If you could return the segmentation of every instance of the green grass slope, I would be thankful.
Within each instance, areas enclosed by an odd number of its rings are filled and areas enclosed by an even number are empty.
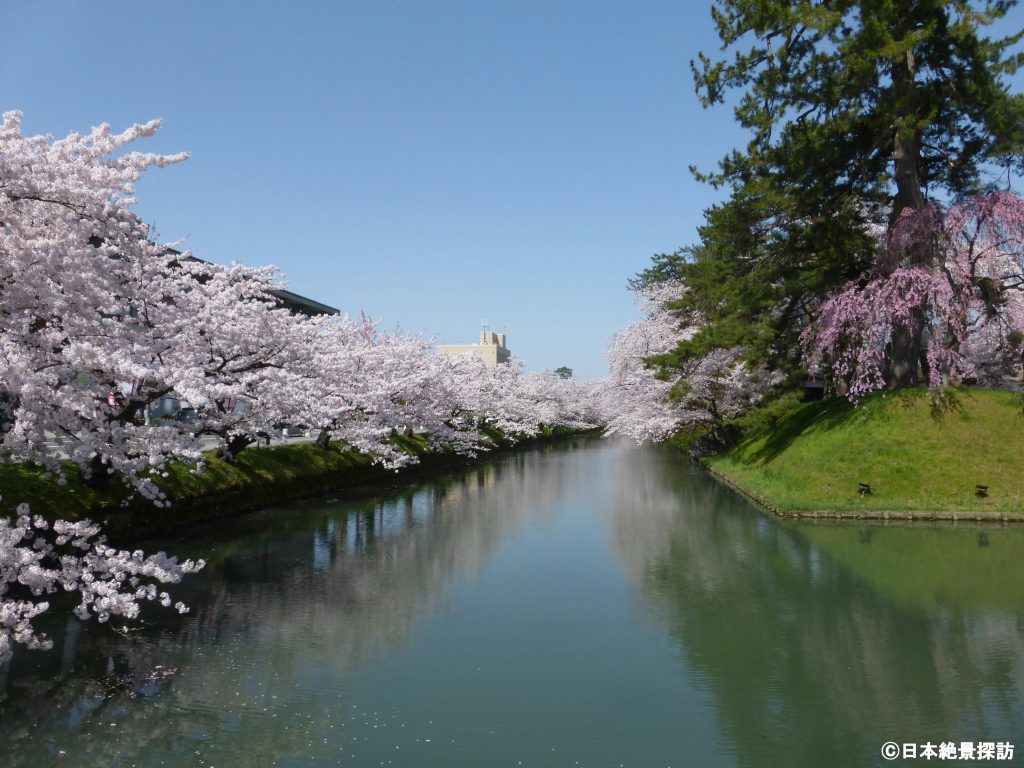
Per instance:
[[[1024,423],[1019,392],[963,388],[950,391],[948,405],[940,413],[933,412],[926,389],[911,389],[873,395],[856,407],[841,399],[801,404],[768,431],[753,436],[733,450],[710,459],[707,466],[783,513],[832,512],[852,515],[869,512],[949,512],[983,516],[1024,516]],[[872,494],[863,498],[858,495],[858,482],[870,483]],[[975,495],[975,484],[990,485],[987,499]]]

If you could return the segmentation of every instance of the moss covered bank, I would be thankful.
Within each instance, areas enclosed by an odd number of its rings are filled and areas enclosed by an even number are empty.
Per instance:
[[[501,453],[587,434],[550,427],[538,435],[513,442],[498,433],[487,435],[493,448],[473,458],[431,447],[423,436],[394,438],[404,451],[416,457],[418,462],[396,471],[374,464],[371,457],[335,443],[324,449],[313,443],[246,449],[232,464],[210,454],[200,472],[190,465],[170,464],[159,483],[171,504],[162,509],[139,497],[131,498],[125,486],[114,478],[99,488],[85,483],[76,469],[68,467],[66,483],[61,484],[38,468],[15,465],[0,465],[0,516],[12,514],[15,504],[27,501],[34,511],[50,518],[80,519],[87,516],[105,523],[107,533],[116,540],[131,540],[175,531],[271,505],[345,488],[353,489],[415,480],[433,473],[489,459]]]

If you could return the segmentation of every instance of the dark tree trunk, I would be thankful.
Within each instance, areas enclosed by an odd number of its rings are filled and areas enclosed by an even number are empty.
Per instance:
[[[97,453],[90,461],[88,467],[88,473],[84,480],[85,485],[92,488],[102,488],[108,485],[110,477],[108,470],[108,465],[104,462],[101,454]]]
[[[921,310],[914,310],[914,322],[912,327],[900,326],[893,329],[889,353],[889,362],[887,376],[887,383],[890,388],[917,385],[920,381],[919,364],[922,357],[921,332],[921,327],[917,316]]]
[[[256,441],[247,435],[238,435],[230,439],[227,444],[218,448],[216,455],[229,463],[233,463],[240,452]]]
[[[925,207],[926,201],[922,192],[919,171],[919,161],[920,149],[919,140],[915,129],[911,127],[899,127],[896,132],[894,152],[894,178],[897,189],[889,221],[890,230],[905,210],[920,210]]]
[[[331,438],[331,433],[329,429],[325,428],[319,432],[315,442],[317,446],[322,449],[327,449]]]
[[[914,76],[915,68],[913,53],[908,51],[904,59],[893,62],[893,85],[901,113],[897,118],[893,147],[894,179],[897,188],[889,221],[889,232],[905,210],[922,210],[926,205],[920,174],[921,150],[916,105]],[[888,388],[916,385],[920,382],[919,362],[924,356],[922,341],[925,314],[923,306],[912,310],[910,324],[892,329],[886,377]],[[914,254],[906,254],[910,258],[915,258]]]

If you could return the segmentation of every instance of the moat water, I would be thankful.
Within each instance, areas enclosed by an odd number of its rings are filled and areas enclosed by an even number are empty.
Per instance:
[[[62,618],[45,626],[57,643],[50,653],[20,651],[0,677],[0,767],[60,766],[438,766],[623,766],[884,766],[883,743],[1012,742],[1015,761],[1024,761],[1024,528],[797,524],[769,518],[669,449],[590,439],[501,458],[430,482],[359,498],[323,498],[261,512],[160,546],[183,556],[205,557],[210,565],[173,590],[193,608],[187,617],[152,610],[145,625],[127,632]]]

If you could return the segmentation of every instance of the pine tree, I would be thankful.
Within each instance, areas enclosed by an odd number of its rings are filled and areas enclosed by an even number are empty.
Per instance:
[[[864,273],[885,234],[907,209],[920,210],[932,200],[956,199],[981,191],[1024,171],[1024,96],[1011,94],[1006,78],[1024,61],[1024,55],[1010,53],[1022,34],[993,40],[983,33],[1015,5],[1014,0],[798,0],[717,0],[711,10],[726,59],[715,60],[703,54],[692,64],[698,94],[705,107],[723,103],[731,91],[741,92],[734,111],[737,121],[752,134],[749,145],[726,156],[713,173],[694,171],[698,178],[731,191],[729,200],[708,210],[698,245],[660,258],[638,279],[642,284],[671,276],[689,287],[676,306],[699,313],[705,320],[704,330],[655,362],[672,367],[718,346],[745,345],[752,359],[795,372],[800,369],[797,338],[828,292]],[[894,332],[888,348],[887,379],[891,387],[918,382],[922,340],[919,324]]]

